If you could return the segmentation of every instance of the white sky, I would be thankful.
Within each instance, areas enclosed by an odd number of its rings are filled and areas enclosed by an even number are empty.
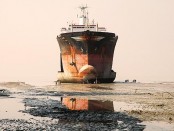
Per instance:
[[[59,68],[59,47],[57,43],[56,37],[60,32],[60,28],[66,26],[68,21],[77,21],[76,17],[79,11],[77,7],[83,4],[87,4],[89,7],[89,17],[99,23],[100,26],[105,26],[108,32],[115,32],[119,37],[115,51],[113,68],[117,73],[117,81],[137,79],[137,81],[144,82],[174,81],[174,11],[174,0],[94,0],[33,0],[0,0],[0,81],[15,81],[38,82],[51,82],[56,80],[56,75]]]

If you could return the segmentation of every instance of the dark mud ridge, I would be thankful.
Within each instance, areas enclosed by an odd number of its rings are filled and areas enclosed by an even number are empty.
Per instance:
[[[11,92],[5,89],[0,89],[0,97],[3,97],[8,96],[6,97],[10,96],[11,93],[9,93]]]

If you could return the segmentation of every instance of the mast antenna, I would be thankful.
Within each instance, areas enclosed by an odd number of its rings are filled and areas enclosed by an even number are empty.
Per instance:
[[[89,20],[88,19],[88,11],[87,10],[88,6],[87,5],[85,6],[81,5],[83,6],[79,6],[80,10],[81,10],[80,19],[79,18],[80,22],[78,22],[82,25],[87,25]]]

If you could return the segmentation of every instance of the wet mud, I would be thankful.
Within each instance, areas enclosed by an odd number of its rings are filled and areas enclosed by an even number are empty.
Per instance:
[[[124,113],[109,111],[93,111],[85,110],[81,111],[77,110],[71,110],[67,109],[65,105],[62,105],[61,101],[57,101],[49,99],[50,100],[30,99],[25,99],[24,101],[28,107],[33,107],[35,108],[30,108],[22,112],[27,113],[28,113],[34,116],[47,117],[51,118],[52,119],[58,119],[59,121],[60,122],[56,125],[61,127],[63,123],[69,124],[74,126],[71,127],[67,126],[64,126],[64,129],[69,130],[108,130],[119,129],[132,130],[136,129],[139,130],[143,130],[145,126],[145,125],[140,124],[141,121],[139,119],[129,116]]]
[[[144,131],[154,129],[155,131],[160,130],[169,131],[174,129],[174,106],[173,102],[174,88],[172,84],[112,84],[114,85],[108,84],[96,85],[64,84],[57,86],[49,85],[51,86],[39,87],[31,86],[27,84],[12,84],[14,85],[0,86],[0,130],[70,130],[119,130]],[[155,126],[157,122],[159,126]],[[163,124],[163,128],[159,125]]]

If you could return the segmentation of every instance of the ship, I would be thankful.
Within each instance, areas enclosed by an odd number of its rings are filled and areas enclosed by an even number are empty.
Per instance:
[[[78,23],[74,23],[68,24],[67,28],[61,28],[61,33],[57,36],[57,40],[60,48],[60,71],[58,71],[57,80],[56,82],[63,83],[111,83],[115,80],[116,76],[116,72],[113,71],[112,68],[114,52],[116,44],[118,37],[115,33],[107,32],[105,27],[102,27],[98,26],[98,23],[95,23],[94,20],[91,22],[89,22],[87,6],[80,6],[80,14],[78,17],[79,21]]]

